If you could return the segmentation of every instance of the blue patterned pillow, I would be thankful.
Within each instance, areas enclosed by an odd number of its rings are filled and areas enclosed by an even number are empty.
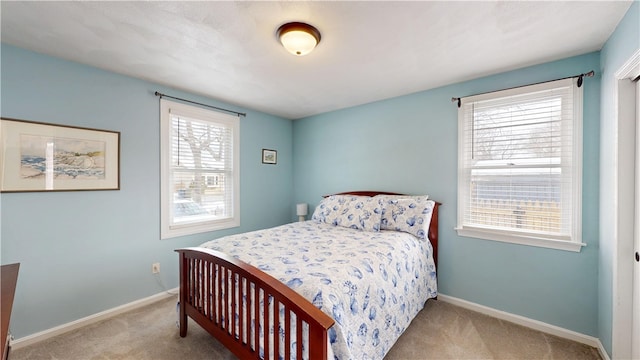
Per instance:
[[[380,200],[375,198],[364,196],[351,196],[348,201],[344,203],[340,209],[339,215],[335,220],[334,226],[335,225],[356,229],[375,232],[380,231],[380,225],[382,213],[382,205]]]
[[[340,214],[340,210],[343,204],[350,200],[351,196],[341,195],[333,195],[322,199],[319,205],[316,207],[312,216],[312,220],[319,222],[325,223],[332,224],[336,225],[335,222],[337,218]]]
[[[381,229],[386,230],[392,230],[406,232],[411,234],[421,239],[427,239],[433,209],[435,205],[435,201],[429,200],[427,196],[421,196],[406,198],[390,199],[384,202],[381,220]]]

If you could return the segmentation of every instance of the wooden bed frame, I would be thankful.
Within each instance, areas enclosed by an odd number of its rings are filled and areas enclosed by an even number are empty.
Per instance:
[[[328,329],[334,324],[334,320],[302,296],[281,282],[251,265],[220,252],[196,247],[175,250],[179,253],[180,282],[179,313],[180,336],[185,337],[187,333],[188,316],[192,319],[241,359],[261,359],[259,348],[261,331],[264,339],[264,359],[268,359],[271,351],[276,359],[280,351],[279,334],[271,334],[268,326],[258,327],[259,322],[267,323],[275,329],[282,326],[284,334],[284,359],[291,359],[290,345],[293,329],[290,320],[295,318],[295,339],[303,339],[303,324],[308,324],[308,354],[310,360],[327,360]],[[434,260],[437,264],[438,228],[438,208],[440,203],[436,202],[432,215],[429,231],[429,237],[433,248]],[[397,193],[366,191],[356,191],[337,194],[344,195],[374,196],[379,194],[402,195]],[[296,341],[295,353],[297,359],[302,359],[302,341]],[[284,322],[280,325],[280,316],[273,316],[273,309],[284,309]],[[272,297],[271,306],[267,300],[260,304],[260,297]],[[215,299],[206,299],[202,294],[215,294]]]

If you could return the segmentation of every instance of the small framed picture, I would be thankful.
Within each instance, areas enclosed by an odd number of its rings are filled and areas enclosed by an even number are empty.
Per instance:
[[[262,149],[262,163],[267,164],[277,164],[277,152],[276,150],[266,149]]]

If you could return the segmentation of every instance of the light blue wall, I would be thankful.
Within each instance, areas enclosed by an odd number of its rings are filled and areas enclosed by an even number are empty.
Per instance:
[[[517,245],[460,237],[455,232],[457,193],[457,107],[449,100],[454,96],[464,96],[564,77],[599,69],[599,52],[563,60],[347,109],[294,121],[293,129],[295,202],[309,202],[311,213],[323,194],[352,190],[383,190],[414,194],[426,193],[442,203],[440,219],[439,289],[442,293],[593,336],[598,334],[598,226],[600,75],[584,80],[584,152],[583,241],[588,245],[579,253]]]
[[[121,131],[121,190],[44,193],[4,193],[0,195],[1,213],[1,260],[3,264],[20,262],[21,266],[12,319],[12,333],[19,338],[159,293],[163,290],[151,273],[151,263],[161,262],[161,278],[169,289],[178,285],[176,248],[197,245],[207,240],[228,234],[274,226],[291,221],[294,217],[292,194],[292,121],[208,99],[128,77],[2,45],[1,52],[1,115],[5,117]],[[159,180],[159,105],[155,90],[168,94],[247,113],[247,118],[241,118],[240,136],[241,148],[241,227],[233,229],[160,241]],[[261,148],[278,149],[278,162],[277,166],[261,164]]]
[[[611,210],[617,207],[616,182],[618,130],[614,92],[615,80],[615,73],[634,53],[640,49],[640,2],[635,1],[601,51],[601,61],[600,65],[602,76],[601,107],[601,154],[602,164],[600,172],[601,186],[600,238],[599,275],[599,323],[598,336],[610,356],[612,352],[613,271],[615,254],[615,246],[614,242],[617,226],[617,219]]]

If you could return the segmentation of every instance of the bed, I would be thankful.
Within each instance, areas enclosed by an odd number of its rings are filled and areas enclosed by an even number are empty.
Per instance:
[[[438,203],[425,196],[407,196],[394,193],[359,191],[331,195],[323,198],[310,220],[242,234],[233,235],[207,242],[196,248],[179,249],[180,286],[179,315],[180,336],[187,336],[188,316],[241,359],[342,359],[383,358],[428,299],[437,296],[436,274],[438,229]]]

